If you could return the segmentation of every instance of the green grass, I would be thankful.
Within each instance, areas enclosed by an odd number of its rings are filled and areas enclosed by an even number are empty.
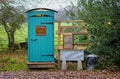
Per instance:
[[[19,71],[26,70],[24,71],[28,70],[27,63],[27,55],[26,50],[18,50],[13,53],[14,52],[10,52],[10,50],[6,50],[6,51],[0,53],[0,71]]]

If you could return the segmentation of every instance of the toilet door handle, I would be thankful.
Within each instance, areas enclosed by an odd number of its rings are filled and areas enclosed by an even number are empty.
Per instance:
[[[32,41],[36,41],[38,39],[29,39]]]

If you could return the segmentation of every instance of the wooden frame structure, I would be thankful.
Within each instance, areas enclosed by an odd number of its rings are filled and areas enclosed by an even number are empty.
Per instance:
[[[88,44],[89,44],[89,34],[86,28],[85,27],[85,21],[83,20],[66,20],[62,21],[57,21],[58,25],[58,30],[56,32],[58,35],[57,39],[58,41],[58,45],[54,47],[57,47],[55,49],[59,50],[58,51],[58,65],[60,69],[60,50],[85,50],[86,49]],[[82,35],[86,36],[86,43],[74,43],[74,36],[76,35]],[[72,36],[72,42],[73,40],[72,47],[70,48],[65,48],[64,42],[65,38],[64,40],[65,36]],[[81,30],[82,31],[74,32],[64,32],[64,30],[69,29],[73,29],[71,28],[76,29],[80,28]],[[78,23],[77,27],[76,25],[69,26],[65,26],[61,24],[63,23],[76,23],[77,24]],[[62,41],[62,46],[61,44]]]

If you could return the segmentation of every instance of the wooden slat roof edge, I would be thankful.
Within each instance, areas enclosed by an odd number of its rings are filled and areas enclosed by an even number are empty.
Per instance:
[[[35,9],[31,9],[25,12],[26,13],[36,10],[47,10],[52,11],[57,13],[58,12],[52,9],[46,8],[33,8]]]

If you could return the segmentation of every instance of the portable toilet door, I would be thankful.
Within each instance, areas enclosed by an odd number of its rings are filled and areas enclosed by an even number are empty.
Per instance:
[[[31,68],[41,68],[54,67],[54,12],[57,12],[55,11],[50,9],[44,8],[37,8],[35,9],[34,9],[27,11],[28,15],[28,67]]]

